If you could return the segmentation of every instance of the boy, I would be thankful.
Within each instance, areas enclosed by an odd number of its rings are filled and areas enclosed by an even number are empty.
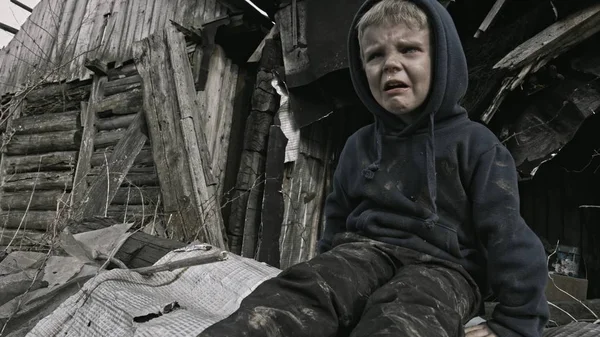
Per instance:
[[[485,127],[470,121],[458,102],[467,89],[467,67],[463,51],[451,17],[436,0],[367,0],[356,16],[349,38],[350,69],[355,90],[364,104],[375,115],[375,123],[361,129],[348,139],[334,175],[333,191],[327,200],[325,234],[319,245],[320,255],[310,261],[293,266],[260,286],[243,301],[238,311],[205,331],[202,336],[464,336],[463,325],[481,309],[481,296],[493,290],[499,303],[487,324],[467,330],[467,336],[539,337],[548,318],[547,303],[543,293],[547,277],[546,258],[541,243],[520,217],[516,171],[511,155]]]

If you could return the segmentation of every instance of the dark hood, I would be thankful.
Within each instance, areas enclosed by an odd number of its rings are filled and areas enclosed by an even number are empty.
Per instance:
[[[356,26],[360,18],[380,0],[367,0],[356,14],[350,30],[348,45],[350,73],[355,90],[363,103],[375,116],[387,130],[402,136],[409,135],[418,129],[426,127],[431,115],[433,115],[436,124],[456,115],[466,114],[466,111],[457,103],[465,95],[468,84],[468,72],[466,60],[459,37],[452,19],[446,9],[435,0],[410,0],[424,10],[428,17],[432,39],[432,74],[431,87],[428,98],[420,109],[417,120],[413,124],[408,125],[379,105],[372,96],[369,87],[362,65]]]

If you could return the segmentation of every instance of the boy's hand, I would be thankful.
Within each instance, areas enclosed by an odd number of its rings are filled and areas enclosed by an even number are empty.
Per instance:
[[[499,337],[491,331],[486,324],[480,324],[482,325],[478,325],[470,327],[465,329],[466,336],[464,337]]]

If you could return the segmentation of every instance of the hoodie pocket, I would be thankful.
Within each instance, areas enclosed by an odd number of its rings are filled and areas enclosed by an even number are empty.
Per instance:
[[[430,239],[429,241],[437,247],[458,258],[461,258],[459,241],[458,240],[457,230],[447,225],[436,222],[431,230],[429,235]]]

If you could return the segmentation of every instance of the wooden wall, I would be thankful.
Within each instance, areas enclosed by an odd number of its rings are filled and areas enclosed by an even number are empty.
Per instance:
[[[143,109],[141,78],[132,59],[132,44],[150,34],[162,34],[170,19],[187,26],[199,26],[205,21],[226,14],[226,9],[214,0],[182,0],[178,1],[156,0],[89,0],[67,1],[42,0],[23,28],[0,54],[0,96],[9,92],[18,92],[10,103],[10,95],[4,95],[2,119],[2,128],[5,148],[1,165],[0,231],[28,228],[45,232],[61,214],[57,209],[69,209],[82,200],[93,182],[106,173],[106,164],[135,118]],[[215,203],[219,201],[232,184],[227,182],[226,172],[232,171],[230,156],[240,156],[234,145],[230,148],[230,139],[243,129],[246,113],[234,113],[236,102],[245,96],[244,78],[248,73],[247,69],[232,62],[218,44],[211,50],[209,69],[203,90],[195,92],[199,108],[193,117],[198,129],[204,129],[216,186]],[[152,141],[148,139],[126,174],[106,212],[108,216],[124,221],[157,219],[158,224],[169,222],[162,211],[163,198],[152,150]],[[106,76],[93,75],[82,65],[85,59],[98,58],[111,65]],[[199,71],[204,48],[188,41],[186,51],[194,72]],[[99,20],[104,23],[100,26],[104,32],[99,38],[96,48],[85,48],[93,43]],[[57,47],[66,55],[64,67],[55,68],[59,58]],[[56,70],[41,79],[35,69]],[[23,100],[16,111],[4,111],[6,106],[17,106],[14,102]],[[8,242],[0,233],[0,247]],[[61,200],[61,207],[57,207],[57,198]],[[61,36],[71,36],[66,42]],[[120,173],[110,171],[109,176]],[[85,156],[79,153],[85,149]]]
[[[225,14],[227,9],[215,0],[42,0],[9,44],[0,51],[0,96],[8,92],[15,92],[25,84],[29,85],[40,82],[51,82],[63,80],[88,79],[92,74],[84,66],[85,59],[98,59],[108,62],[116,62],[117,66],[132,58],[132,43],[160,31],[172,20],[184,25],[199,27],[203,22]]]

